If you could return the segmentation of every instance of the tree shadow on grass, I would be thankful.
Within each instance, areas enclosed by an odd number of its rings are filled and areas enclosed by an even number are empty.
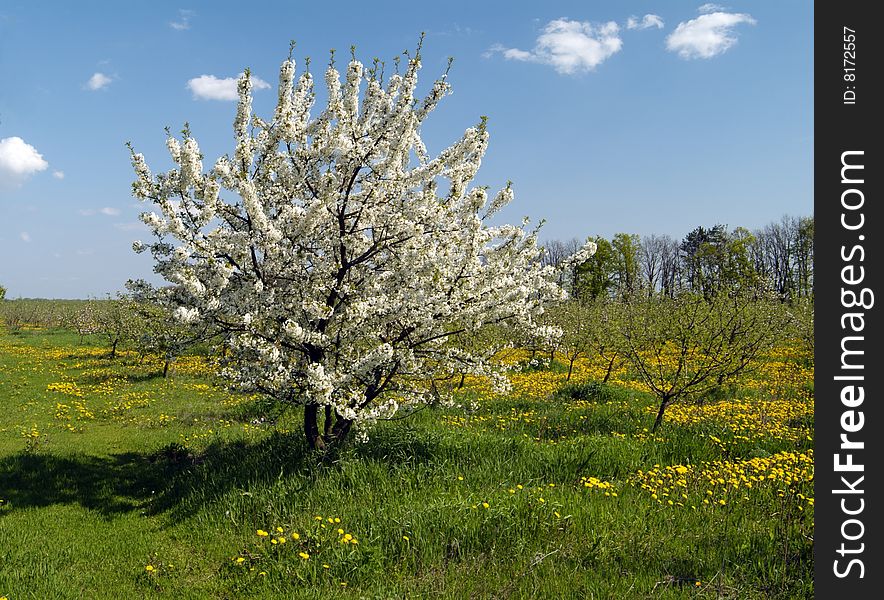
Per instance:
[[[110,520],[122,514],[138,510],[146,514],[168,513],[172,518],[184,518],[215,502],[232,489],[241,489],[297,474],[313,477],[320,467],[315,457],[308,453],[299,435],[275,433],[258,442],[249,443],[242,441],[213,443],[200,455],[193,455],[183,446],[172,444],[151,453],[130,452],[103,456],[76,454],[22,453],[0,458],[0,496],[4,501],[0,516],[22,509],[75,504],[94,511]]]

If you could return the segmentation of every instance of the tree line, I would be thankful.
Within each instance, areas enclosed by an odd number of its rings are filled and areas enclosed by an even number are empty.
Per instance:
[[[601,236],[591,238],[598,247],[593,256],[561,275],[559,283],[579,299],[594,299],[600,297],[627,298],[643,292],[647,295],[661,294],[672,299],[686,291],[701,295],[708,299],[721,290],[743,290],[762,289],[772,292],[780,301],[790,303],[800,299],[811,299],[813,294],[813,249],[814,223],[812,217],[786,216],[753,232],[740,226],[730,230],[726,225],[716,224],[711,227],[698,226],[679,240],[665,234],[641,236],[619,232],[609,240]],[[544,244],[543,263],[557,267],[582,246],[582,242],[575,238],[570,240],[551,240]]]

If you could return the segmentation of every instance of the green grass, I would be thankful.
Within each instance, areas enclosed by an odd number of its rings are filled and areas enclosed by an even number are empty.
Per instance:
[[[811,448],[812,441],[789,442],[775,435],[740,440],[714,422],[682,427],[668,422],[653,439],[643,430],[653,423],[653,399],[634,391],[599,385],[567,388],[547,401],[509,397],[485,402],[459,426],[448,422],[464,411],[432,407],[406,419],[378,424],[365,444],[353,441],[334,456],[320,457],[307,451],[297,413],[225,391],[220,381],[179,368],[168,380],[158,376],[160,364],[128,354],[111,361],[69,332],[28,332],[0,337],[0,593],[10,598],[405,598],[812,598],[812,513],[798,509],[797,492],[812,495],[812,484],[797,484],[782,495],[760,485],[723,506],[670,506],[656,502],[633,481],[634,473],[668,465],[753,457]],[[581,476],[613,482],[616,496],[583,486]],[[273,533],[281,526],[288,542],[275,545],[255,533],[260,529]],[[57,382],[75,383],[83,398],[46,388]],[[340,543],[339,527],[357,539],[358,545]],[[727,443],[727,457],[711,435]],[[73,405],[79,399],[92,418]]]

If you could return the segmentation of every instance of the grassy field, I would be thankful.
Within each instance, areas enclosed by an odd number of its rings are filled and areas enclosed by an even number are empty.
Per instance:
[[[297,410],[283,411],[258,397],[229,393],[202,357],[182,357],[164,380],[161,362],[126,352],[111,361],[97,340],[61,331],[23,331],[17,335],[0,334],[0,596],[9,600],[71,598],[813,598],[813,439],[812,369],[807,358],[788,348],[779,349],[743,387],[699,405],[674,405],[657,434],[648,433],[656,409],[652,398],[620,371],[610,386],[592,383],[598,372],[592,364],[579,363],[571,384],[565,385],[562,364],[524,369],[513,376],[514,390],[506,397],[496,397],[478,382],[468,382],[461,399],[476,409],[434,407],[372,429],[368,442],[354,442],[324,461],[307,451]]]

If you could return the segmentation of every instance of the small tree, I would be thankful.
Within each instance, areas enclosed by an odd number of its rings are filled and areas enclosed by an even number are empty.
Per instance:
[[[5,298],[7,289],[2,285],[0,285],[0,301],[3,301]]]
[[[638,298],[629,303],[630,316],[621,321],[620,330],[623,351],[635,373],[657,397],[660,403],[653,427],[654,432],[661,424],[667,407],[682,398],[701,395],[734,380],[751,366],[760,353],[771,347],[781,323],[779,312],[769,302],[750,299],[749,295],[720,293],[708,300],[697,294],[685,294],[673,299],[664,297]]]
[[[581,358],[595,357],[601,359],[605,366],[605,374],[602,381],[607,384],[614,369],[622,359],[617,345],[616,328],[620,304],[606,297],[600,297],[593,300],[570,300],[559,304],[548,311],[552,324],[562,331],[557,346],[568,362],[568,371],[566,380],[570,381],[575,363]]]
[[[185,322],[175,318],[173,311],[176,306],[177,289],[171,288],[156,289],[142,280],[128,281],[126,285],[132,295],[132,300],[126,303],[125,310],[130,318],[127,324],[127,334],[132,340],[141,355],[142,361],[147,354],[158,355],[163,361],[162,377],[168,377],[170,368],[174,361],[189,348],[200,342],[210,339],[214,334],[208,322]]]
[[[307,69],[298,76],[291,56],[281,64],[277,108],[269,122],[251,114],[251,81],[248,70],[239,82],[239,101],[234,127],[236,149],[204,174],[199,146],[186,128],[181,141],[170,136],[167,145],[177,168],[153,177],[142,155],[132,152],[135,197],[157,203],[159,211],[141,217],[161,240],[147,245],[136,242],[135,251],[151,249],[158,273],[179,287],[176,314],[181,320],[209,322],[229,336],[231,355],[226,374],[247,388],[259,390],[285,402],[304,405],[304,433],[314,449],[345,439],[354,424],[364,424],[392,415],[401,403],[431,402],[424,378],[447,368],[485,375],[493,366],[479,356],[467,361],[443,342],[451,336],[502,321],[530,327],[533,315],[547,298],[560,296],[551,268],[541,266],[535,234],[516,226],[491,226],[488,221],[513,198],[509,184],[490,200],[485,187],[469,187],[487,147],[488,135],[485,118],[435,158],[427,153],[418,129],[449,89],[446,71],[422,99],[415,95],[421,59],[420,46],[403,71],[385,77],[379,62],[367,69],[353,56],[342,79],[332,59],[325,73],[328,103],[318,116],[310,116],[315,97],[312,74]],[[317,417],[324,406],[331,406],[335,423],[321,435]]]
[[[109,359],[115,359],[119,345],[128,340],[135,339],[138,320],[138,314],[135,309],[135,303],[125,295],[119,294],[115,297],[110,297],[100,303],[96,312],[97,332],[106,342],[110,348]]]

